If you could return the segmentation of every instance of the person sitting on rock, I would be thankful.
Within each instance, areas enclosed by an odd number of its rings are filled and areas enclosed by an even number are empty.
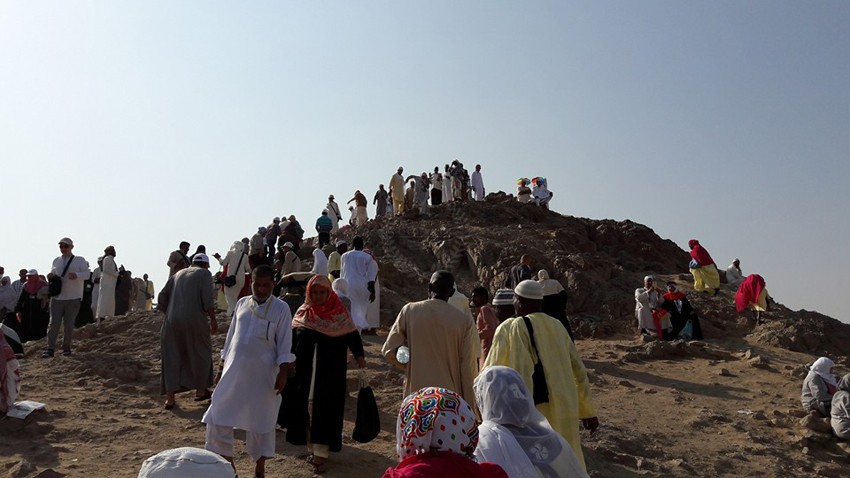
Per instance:
[[[746,277],[742,273],[740,266],[740,261],[737,257],[728,268],[727,266],[726,273],[726,277],[727,283],[736,287],[740,285]]]
[[[636,304],[635,315],[638,320],[638,326],[641,335],[650,335],[650,330],[655,331],[659,338],[670,340],[673,328],[670,322],[670,314],[661,308],[663,303],[661,292],[654,284],[654,279],[651,275],[644,278],[644,287],[635,289],[635,298]]]
[[[814,362],[803,382],[801,397],[801,402],[804,409],[808,411],[814,411],[823,417],[830,417],[831,403],[834,395],[837,389],[837,381],[835,376],[831,373],[834,365],[833,361],[826,357],[821,357]]]
[[[837,384],[837,390],[832,399],[831,404],[831,424],[834,434],[839,437],[846,440],[850,440],[850,374],[846,374]]]
[[[517,183],[518,184],[517,191],[517,200],[521,203],[530,203],[533,201],[532,192],[531,188],[529,188],[530,180],[526,178],[520,178]]]
[[[751,309],[754,319],[758,325],[762,325],[762,313],[770,310],[769,303],[770,297],[766,287],[765,280],[759,274],[751,274],[740,284],[735,298],[737,311],[741,312],[747,308]]]
[[[666,284],[668,292],[663,295],[664,299],[661,308],[670,314],[670,321],[673,329],[670,335],[673,339],[686,337],[679,337],[684,330],[688,340],[702,340],[703,338],[699,321],[696,311],[692,307],[684,293],[679,291],[675,282],[671,281]],[[689,321],[691,322],[691,329],[689,334],[685,327]]]

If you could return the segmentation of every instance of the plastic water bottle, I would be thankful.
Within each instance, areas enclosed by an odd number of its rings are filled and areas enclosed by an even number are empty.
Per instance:
[[[409,347],[403,345],[398,348],[396,356],[397,361],[402,364],[408,364],[410,357]]]

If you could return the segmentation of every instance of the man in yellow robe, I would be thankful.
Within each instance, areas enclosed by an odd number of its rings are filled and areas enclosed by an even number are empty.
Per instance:
[[[348,249],[347,241],[341,240],[336,242],[336,250],[330,253],[328,257],[328,270],[329,278],[332,282],[341,277],[341,260],[342,254],[346,253]]]
[[[405,205],[405,186],[404,177],[402,176],[403,168],[399,167],[396,174],[391,177],[389,184],[389,192],[393,202],[393,211],[396,216],[401,216],[406,212]]]
[[[145,310],[148,311],[152,310],[152,300],[155,291],[153,283],[148,278],[148,274],[144,274],[143,277],[145,284],[145,292],[146,299],[145,306]]]
[[[485,367],[499,365],[511,367],[521,375],[529,390],[534,390],[533,376],[536,361],[542,362],[549,397],[540,397],[535,393],[536,407],[548,420],[553,428],[567,440],[584,467],[585,463],[580,443],[579,420],[592,434],[599,424],[590,394],[590,385],[584,365],[564,326],[557,320],[541,312],[543,304],[543,286],[536,281],[525,280],[516,287],[514,301],[516,316],[505,321],[497,328],[489,353],[485,362]],[[535,346],[532,345],[525,317],[529,319],[533,333]],[[547,402],[541,402],[541,398],[546,398]]]

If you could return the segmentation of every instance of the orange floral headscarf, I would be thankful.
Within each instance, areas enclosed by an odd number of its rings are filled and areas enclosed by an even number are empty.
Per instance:
[[[357,331],[350,314],[332,288],[329,279],[323,275],[316,275],[308,283],[305,302],[297,311],[293,319],[292,328],[302,327],[313,330],[330,337],[339,337]],[[329,293],[327,301],[320,306],[313,303],[313,292],[317,289],[326,289]]]

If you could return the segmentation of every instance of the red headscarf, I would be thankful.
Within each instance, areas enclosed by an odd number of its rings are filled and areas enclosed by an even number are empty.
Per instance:
[[[350,314],[332,288],[329,279],[323,275],[316,275],[308,283],[305,302],[297,311],[292,323],[293,328],[301,327],[313,330],[330,337],[338,337],[346,335],[357,330],[354,324]],[[321,305],[314,304],[312,294],[317,289],[327,289],[329,293],[327,301]]]
[[[690,253],[691,257],[698,262],[700,266],[714,265],[715,263],[706,249],[700,245],[698,240],[692,238],[688,244],[691,249]]]
[[[751,274],[740,285],[735,298],[738,313],[744,310],[752,303],[757,303],[760,295],[765,286],[765,281],[759,274]]]
[[[23,287],[25,291],[29,294],[35,294],[43,287],[48,284],[37,275],[27,275],[26,280]]]

